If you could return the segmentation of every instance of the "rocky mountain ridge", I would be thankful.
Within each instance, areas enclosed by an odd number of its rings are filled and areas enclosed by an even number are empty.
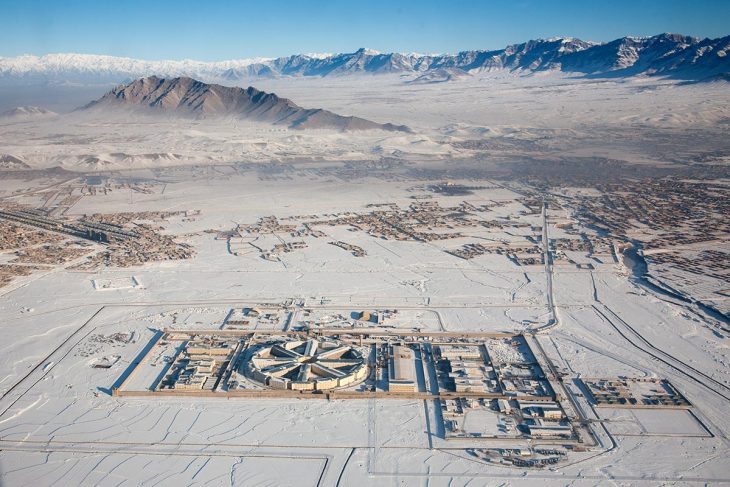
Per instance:
[[[164,77],[189,77],[209,82],[234,82],[271,77],[300,76],[343,76],[365,73],[373,74],[396,73],[419,76],[430,71],[448,68],[473,73],[500,69],[525,72],[562,71],[588,76],[622,77],[640,75],[663,75],[685,80],[701,80],[730,72],[730,36],[714,39],[703,39],[677,34],[661,34],[649,37],[623,37],[610,42],[598,43],[565,37],[533,40],[496,50],[473,50],[450,54],[426,55],[419,54],[383,53],[363,48],[354,52],[329,55],[313,55],[299,54],[277,58],[260,58],[215,62],[184,61],[148,61],[117,57],[76,54],[52,54],[44,56],[22,56],[11,58],[0,58],[0,83],[35,83],[39,82],[72,83],[118,83],[153,75]]]
[[[387,123],[383,124],[357,117],[339,115],[323,109],[308,109],[300,107],[288,99],[250,87],[245,89],[205,83],[188,77],[166,78],[152,76],[136,80],[126,85],[117,86],[99,99],[88,104],[81,109],[91,111],[140,110],[152,113],[200,118],[221,117],[231,117],[285,126],[295,129],[331,129],[345,131],[380,129],[378,130],[409,132],[409,127]]]

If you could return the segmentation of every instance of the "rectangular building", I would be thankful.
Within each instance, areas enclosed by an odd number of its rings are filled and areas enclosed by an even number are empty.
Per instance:
[[[414,354],[413,350],[406,346],[402,345],[395,345],[391,347],[391,356],[388,371],[388,383],[390,392],[413,392],[417,391]]]

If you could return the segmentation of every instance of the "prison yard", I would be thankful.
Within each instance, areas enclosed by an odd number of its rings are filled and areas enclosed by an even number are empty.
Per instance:
[[[101,341],[131,346],[124,367],[110,388],[112,396],[124,400],[155,397],[165,400],[273,401],[290,400],[338,401],[345,408],[360,401],[378,401],[384,405],[410,400],[422,400],[439,425],[432,425],[441,441],[479,461],[517,468],[541,468],[570,461],[577,455],[601,450],[604,439],[586,410],[641,409],[692,409],[690,402],[665,378],[619,377],[594,379],[578,378],[564,371],[544,350],[544,338],[534,333],[444,332],[438,320],[409,309],[350,309],[321,306],[313,308],[296,299],[288,299],[277,305],[270,303],[254,303],[217,312],[222,319],[191,328],[186,324],[149,330],[147,344],[138,340],[136,334],[116,334]],[[120,354],[107,354],[90,362],[92,367],[110,368],[120,360]],[[695,419],[700,429],[704,429],[700,419]]]
[[[559,448],[563,456],[549,458],[565,460],[568,450],[586,451],[598,444],[565,400],[565,393],[559,383],[551,384],[531,351],[526,337],[519,335],[476,334],[465,338],[456,333],[429,333],[421,335],[383,334],[376,329],[344,332],[323,330],[284,334],[279,331],[173,330],[165,329],[158,332],[112,390],[115,397],[164,397],[273,400],[291,398],[333,401],[392,400],[418,399],[432,403],[435,416],[441,423],[443,439],[465,449],[474,447],[488,462],[487,452],[500,452],[526,440],[543,442],[545,450]],[[527,448],[521,457],[533,454]]]

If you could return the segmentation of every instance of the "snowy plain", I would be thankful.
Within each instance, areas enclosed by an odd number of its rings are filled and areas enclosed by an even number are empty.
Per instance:
[[[552,278],[559,325],[539,338],[551,360],[575,377],[616,376],[668,378],[693,404],[692,415],[605,412],[604,447],[577,454],[553,469],[523,470],[482,462],[439,437],[431,426],[437,418],[434,405],[414,400],[311,400],[112,397],[109,390],[160,327],[215,328],[233,307],[298,299],[309,305],[327,303],[328,309],[400,308],[434,312],[446,331],[520,332],[549,320],[548,285],[544,266],[519,266],[504,256],[489,253],[467,261],[445,252],[460,243],[385,240],[340,226],[323,229],[331,239],[343,239],[364,249],[368,255],[359,259],[318,239],[307,239],[308,247],[270,262],[253,253],[234,255],[215,234],[272,215],[282,218],[372,211],[367,205],[394,203],[406,209],[418,195],[448,208],[463,203],[490,206],[487,217],[541,226],[540,214],[530,214],[521,193],[533,189],[525,180],[494,184],[503,166],[518,161],[606,158],[637,166],[668,166],[688,155],[726,153],[730,100],[727,84],[687,85],[660,79],[586,80],[555,73],[524,77],[499,71],[445,83],[412,86],[398,76],[260,80],[256,87],[289,97],[299,104],[411,126],[415,133],[295,131],[232,120],[185,120],[123,114],[102,120],[78,111],[50,118],[0,121],[0,150],[39,170],[61,166],[63,174],[11,172],[2,176],[0,194],[3,200],[41,207],[48,191],[81,184],[95,173],[112,182],[144,181],[152,190],[146,194],[120,190],[84,196],[64,213],[66,217],[133,211],[201,211],[193,217],[170,216],[161,227],[197,250],[193,259],[82,271],[60,267],[19,279],[0,291],[0,394],[0,482],[4,485],[358,485],[721,485],[730,483],[727,400],[685,372],[676,359],[730,386],[730,350],[727,332],[718,338],[714,321],[693,307],[656,295],[635,281],[618,261],[583,269],[556,267]],[[495,228],[470,232],[469,239],[523,242],[525,236]],[[444,180],[477,187],[466,195],[437,195],[424,186]],[[632,336],[623,322],[675,361],[661,362]],[[97,337],[132,332],[137,339],[121,347],[98,341]],[[93,360],[116,353],[121,359],[109,369],[92,368]],[[141,286],[121,285],[99,292],[95,282],[136,282]],[[555,214],[548,231],[561,235]],[[466,167],[477,176],[458,177]]]

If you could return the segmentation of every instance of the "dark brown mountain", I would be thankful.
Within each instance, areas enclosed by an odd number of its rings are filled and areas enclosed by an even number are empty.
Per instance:
[[[249,87],[245,89],[201,82],[188,77],[162,78],[152,76],[136,80],[126,85],[118,86],[99,99],[82,108],[86,110],[131,109],[199,118],[232,117],[286,126],[295,129],[331,129],[343,131],[368,130],[377,129],[381,130],[410,132],[409,127],[388,123],[382,124],[357,117],[339,115],[323,109],[309,109],[300,107],[290,100]]]

